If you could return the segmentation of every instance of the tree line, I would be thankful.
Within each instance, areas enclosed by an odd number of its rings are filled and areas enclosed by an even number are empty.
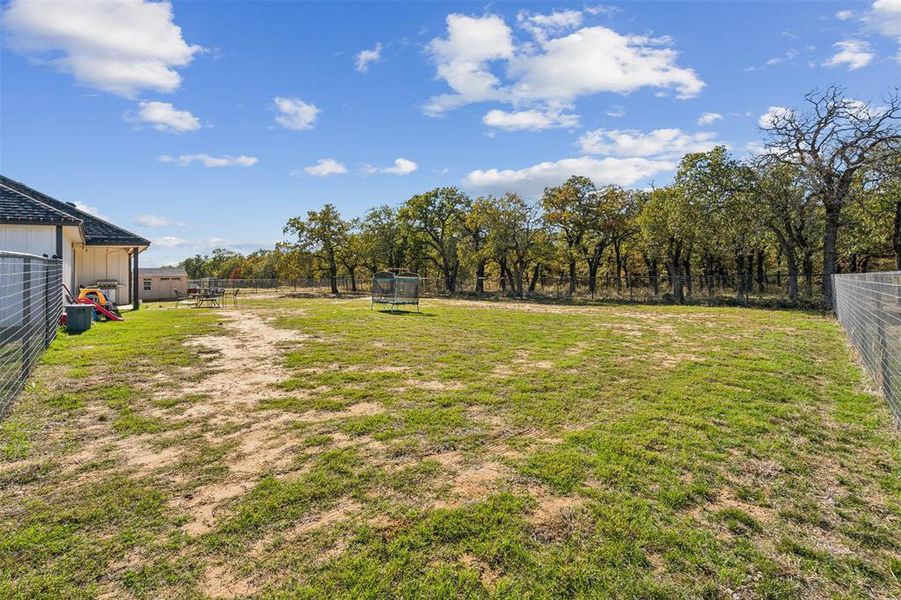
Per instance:
[[[571,296],[582,287],[592,295],[602,277],[619,283],[638,276],[655,287],[665,280],[675,301],[680,303],[711,281],[730,279],[737,295],[746,294],[750,286],[778,271],[788,298],[795,302],[816,283],[824,305],[832,305],[831,274],[901,267],[901,98],[897,89],[879,104],[847,99],[846,90],[836,86],[806,94],[804,109],[774,112],[763,130],[766,145],[754,156],[740,161],[724,146],[683,156],[672,184],[647,190],[595,185],[588,177],[576,175],[546,190],[535,202],[513,193],[472,197],[455,187],[441,187],[415,195],[396,207],[385,205],[369,209],[361,218],[344,219],[332,203],[289,220],[282,231],[291,241],[246,255],[216,249],[211,256],[195,256],[182,262],[190,277],[294,279],[325,275],[333,293],[338,293],[338,277],[347,277],[353,290],[360,278],[381,270],[402,269],[440,277],[447,292],[460,291],[461,280],[473,282],[468,291],[483,294],[486,280],[495,280],[506,293],[522,297],[532,294],[539,277],[556,276]]]

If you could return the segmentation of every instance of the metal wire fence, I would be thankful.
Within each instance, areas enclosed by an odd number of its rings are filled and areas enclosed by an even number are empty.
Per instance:
[[[901,271],[834,275],[835,311],[838,319],[846,330],[852,344],[857,351],[866,369],[871,375],[890,406],[896,418],[901,422]]]
[[[62,282],[62,261],[58,259],[18,253],[0,251],[0,418],[6,415],[25,384],[29,375],[43,352],[55,337],[63,305]]]
[[[461,277],[456,280],[454,291],[449,290],[446,280],[439,276],[420,276],[420,293],[424,296],[451,294],[476,294],[479,289],[483,295],[562,299],[570,297],[589,299],[646,302],[672,302],[680,292],[685,301],[726,302],[735,304],[803,302],[809,304],[819,304],[822,276],[799,276],[797,281],[798,297],[793,301],[789,294],[789,278],[785,273],[776,272],[758,276],[749,274],[743,277],[735,275],[705,275],[672,277],[668,275],[631,274],[618,276],[578,277],[571,283],[568,276],[527,276],[521,282],[513,277]],[[208,278],[188,280],[187,289],[241,290],[241,295],[270,294],[327,294],[331,290],[328,277],[290,279],[226,279]],[[354,278],[344,275],[337,277],[336,283],[340,292],[367,294],[371,292],[371,275],[359,274]]]

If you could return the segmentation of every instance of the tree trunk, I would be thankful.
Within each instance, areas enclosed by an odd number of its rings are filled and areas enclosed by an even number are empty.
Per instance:
[[[357,290],[356,280],[355,275],[355,270],[357,269],[348,269],[349,274],[350,276],[351,288],[351,292],[356,292]]]
[[[789,297],[792,302],[797,302],[799,298],[798,273],[798,265],[795,247],[780,235],[779,240],[786,263],[788,278],[788,283]]]
[[[841,205],[831,202],[826,204],[825,224],[823,245],[822,298],[826,307],[831,308],[833,304],[833,288],[832,275],[836,273],[838,232],[840,224],[840,215]]]
[[[589,295],[593,297],[596,290],[596,283],[597,273],[599,265],[599,261],[598,261],[593,258],[587,259],[588,269],[588,273],[589,277],[588,282],[588,291]]]
[[[528,295],[531,296],[534,292],[536,287],[540,272],[540,264],[536,264],[534,267],[533,272],[528,288]]]
[[[475,293],[480,296],[484,294],[484,280],[486,264],[486,261],[480,260],[477,264],[476,272]]]
[[[683,270],[686,292],[687,296],[690,297],[693,295],[693,286],[690,256],[683,261],[683,265],[682,272]]]
[[[337,265],[334,258],[329,259],[329,276],[331,293],[338,296],[339,292],[337,285]]]
[[[616,280],[617,292],[619,295],[622,291],[622,284],[621,277],[623,270],[623,266],[620,245],[619,241],[613,244],[615,261]]]
[[[811,254],[807,253],[804,257],[803,262],[806,292],[807,298],[812,298],[813,294],[813,260]]]
[[[736,299],[740,301],[744,296],[745,274],[745,255],[739,252],[736,257],[736,283],[735,287]]]
[[[456,290],[456,266],[452,267],[447,259],[442,259],[442,269],[444,273],[445,289],[446,293],[454,293]]]
[[[568,296],[572,297],[576,291],[576,262],[574,259],[569,261],[569,277]]]
[[[685,299],[684,290],[684,281],[681,269],[682,262],[681,257],[681,248],[677,247],[673,252],[667,265],[667,269],[671,280],[671,285],[675,301],[679,304],[683,304]]]
[[[758,291],[760,294],[764,294],[765,278],[765,266],[764,264],[765,260],[765,256],[763,250],[759,250],[757,254],[757,275]]]
[[[645,261],[648,273],[649,284],[653,291],[654,296],[659,296],[659,272],[657,260],[651,260],[645,257]]]
[[[522,263],[516,262],[515,275],[516,295],[521,298],[525,298],[524,291],[524,287],[525,271],[526,267]]]

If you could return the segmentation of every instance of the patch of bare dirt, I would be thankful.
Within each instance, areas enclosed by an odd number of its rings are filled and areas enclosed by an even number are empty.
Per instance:
[[[145,476],[157,470],[174,465],[181,455],[181,449],[175,446],[162,449],[155,448],[148,443],[149,436],[133,437],[118,440],[114,443],[117,452],[124,458],[129,467],[135,468],[137,476]]]
[[[293,330],[275,328],[255,314],[247,313],[223,313],[229,334],[204,336],[191,339],[185,344],[215,350],[215,355],[207,366],[215,371],[213,375],[181,390],[180,394],[207,394],[215,401],[236,404],[253,404],[261,399],[278,396],[279,392],[273,389],[273,385],[289,377],[289,373],[282,366],[282,348],[290,347],[308,337]],[[203,407],[210,405],[205,402],[197,405]],[[192,416],[190,408],[185,416]]]
[[[704,360],[697,356],[689,353],[676,353],[656,352],[649,355],[655,365],[659,366],[666,369],[673,368],[685,362],[699,362]]]
[[[403,383],[410,389],[422,389],[436,392],[462,389],[464,385],[458,382],[445,382],[434,380],[425,381],[413,379],[408,379]]]
[[[251,551],[253,555],[260,556],[264,551],[275,543],[293,543],[309,532],[335,524],[347,518],[360,510],[360,505],[352,500],[346,499],[334,507],[319,513],[315,513],[307,516],[285,532],[281,532],[275,535],[266,537],[255,543]]]
[[[200,584],[201,591],[211,598],[233,598],[254,595],[258,590],[250,580],[240,578],[228,567],[224,565],[215,565],[206,569]]]
[[[496,491],[498,485],[507,475],[507,469],[504,465],[491,461],[486,461],[470,464],[463,461],[458,452],[448,452],[428,457],[436,460],[449,470],[454,471],[447,480],[448,490],[446,494],[436,502],[435,508],[451,508],[463,505],[471,502],[483,500]]]
[[[529,490],[537,505],[529,516],[529,522],[538,526],[552,526],[571,517],[574,511],[585,504],[585,498],[574,496],[560,496],[552,494],[540,487],[534,487]]]
[[[483,561],[473,555],[465,552],[459,559],[462,564],[468,568],[479,572],[481,584],[487,588],[492,587],[494,583],[501,575],[500,571],[492,567]]]
[[[226,482],[209,485],[201,488],[189,498],[182,499],[175,504],[190,513],[192,519],[181,528],[188,535],[196,536],[211,530],[215,524],[215,511],[222,504],[231,499],[244,494],[250,489],[252,483],[246,482]]]

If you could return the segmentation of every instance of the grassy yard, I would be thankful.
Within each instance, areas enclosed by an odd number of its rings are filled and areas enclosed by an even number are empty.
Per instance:
[[[363,300],[273,299],[221,312],[150,307],[76,337],[63,335],[52,345],[20,403],[0,426],[0,597],[411,597],[721,597],[758,598],[898,597],[901,592],[901,446],[884,401],[868,391],[838,325],[830,318],[797,312],[695,307],[581,306],[426,300],[421,315],[372,312]]]

